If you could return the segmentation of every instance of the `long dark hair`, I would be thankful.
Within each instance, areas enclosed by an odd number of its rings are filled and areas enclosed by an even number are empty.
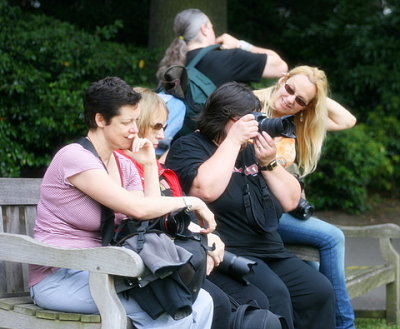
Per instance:
[[[261,103],[249,87],[243,84],[235,82],[229,82],[222,85],[213,92],[209,97],[206,103],[203,111],[199,118],[198,127],[202,134],[211,140],[222,140],[226,137],[225,130],[225,126],[229,119],[235,118],[239,118],[247,114],[254,112],[259,112],[261,108]]]

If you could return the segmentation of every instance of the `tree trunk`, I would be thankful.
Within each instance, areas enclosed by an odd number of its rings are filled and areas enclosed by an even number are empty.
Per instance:
[[[149,34],[149,40],[148,44],[151,49],[159,48],[166,49],[174,37],[173,29],[173,22],[177,13],[183,10],[191,8],[197,8],[204,12],[210,19],[213,24],[217,36],[225,32],[227,27],[227,0],[151,0],[150,7]]]

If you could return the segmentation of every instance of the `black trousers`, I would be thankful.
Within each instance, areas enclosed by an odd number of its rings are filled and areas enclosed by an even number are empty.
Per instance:
[[[274,313],[285,317],[291,329],[335,329],[335,302],[333,289],[329,280],[319,272],[295,256],[287,258],[271,260],[249,257],[258,263],[253,268],[254,272],[248,275],[247,279],[266,294],[270,304],[270,310]]]
[[[209,292],[214,301],[214,314],[212,326],[212,329],[229,329],[229,321],[232,311],[232,306],[228,294],[240,304],[253,304],[262,308],[268,309],[268,300],[263,292],[253,285],[248,285],[231,278],[225,274],[218,272],[215,269],[204,283],[202,288]]]

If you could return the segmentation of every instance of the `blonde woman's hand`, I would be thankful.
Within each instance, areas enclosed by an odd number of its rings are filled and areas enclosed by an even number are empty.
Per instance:
[[[215,220],[214,215],[205,203],[200,199],[196,197],[185,197],[185,204],[190,205],[190,207],[195,213],[198,219],[199,224],[201,228],[200,233],[204,234],[208,234],[214,231],[216,227],[216,223]]]

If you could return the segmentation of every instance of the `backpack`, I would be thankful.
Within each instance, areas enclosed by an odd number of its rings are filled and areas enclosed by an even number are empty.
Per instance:
[[[178,65],[172,65],[164,72],[164,80],[161,81],[161,88],[159,90],[183,100],[186,106],[186,111],[182,129],[179,131],[178,136],[182,136],[194,131],[196,127],[196,118],[202,110],[208,97],[216,88],[215,84],[206,76],[195,67],[203,57],[210,51],[219,48],[221,45],[212,45],[201,49],[198,53],[186,67]]]

